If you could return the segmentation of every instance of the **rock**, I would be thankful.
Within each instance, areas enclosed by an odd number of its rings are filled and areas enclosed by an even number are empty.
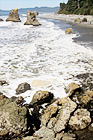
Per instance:
[[[18,136],[24,135],[24,133],[28,130],[28,126],[27,113],[27,109],[24,107],[20,107],[19,105],[19,108],[15,102],[11,102],[11,100],[6,98],[3,99],[1,99],[0,102],[0,132],[4,132],[2,133],[7,134],[8,132],[8,138]],[[1,139],[3,140],[3,138]]]
[[[63,136],[64,136],[64,132],[62,131],[61,133],[57,133],[56,136],[56,140],[62,140]]]
[[[3,137],[7,135],[8,133],[9,132],[5,129],[2,129],[0,132],[0,137],[3,136]]]
[[[48,122],[52,125],[50,126],[49,124],[48,127],[50,127],[54,125],[54,123],[51,124],[52,120],[51,121],[52,116],[56,114],[58,110],[58,106],[55,104],[53,104],[49,106],[45,109],[47,110],[44,110],[44,113],[41,117],[41,125],[44,126],[42,125],[46,126]],[[52,118],[55,120],[56,122],[56,118]],[[49,122],[50,119],[51,122]]]
[[[16,103],[17,104],[22,105],[24,102],[24,98],[21,96],[17,97],[13,96],[9,99],[11,99],[11,101]]]
[[[0,82],[0,86],[7,85],[9,84],[4,80],[1,80]]]
[[[89,97],[93,99],[93,91],[88,91],[84,93],[89,96]]]
[[[57,122],[57,120],[54,116],[53,119],[52,117],[48,123],[47,127],[50,129],[54,127],[56,122]]]
[[[5,20],[7,21],[20,22],[21,22],[20,17],[19,19],[18,9],[17,8],[15,9],[11,11],[10,10],[9,17]]]
[[[71,101],[72,100],[68,97],[66,98],[61,98],[59,101],[59,105],[62,105],[62,109],[60,109],[60,111],[58,113],[58,119],[54,127],[54,130],[56,133],[61,131],[65,129],[67,125],[69,119],[72,112],[74,112],[74,110],[75,110],[77,106],[75,102]]]
[[[46,108],[41,116],[41,126],[45,126],[49,128],[54,130],[55,134],[56,133],[60,132],[66,128],[67,124],[71,114],[76,108],[77,107],[76,103],[75,103],[68,97],[66,98],[62,98],[57,100]]]
[[[87,91],[89,92],[85,92],[81,94],[78,96],[78,100],[80,103],[81,104],[85,105],[85,106],[91,101],[93,101],[93,91]]]
[[[76,91],[79,91],[80,93],[81,89],[80,86],[78,84],[71,82],[73,83],[70,83],[66,89],[66,93],[69,93],[68,97],[69,95],[69,97],[73,95]]]
[[[34,13],[36,16],[40,14],[38,13],[40,12],[36,11]]]
[[[76,140],[76,135],[75,134],[65,133],[63,136],[62,140]]]
[[[88,128],[89,131],[93,132],[93,122]]]
[[[38,105],[41,104],[51,101],[52,98],[53,100],[53,94],[51,92],[45,91],[37,91],[34,95],[31,102],[31,105],[38,104]]]
[[[4,20],[0,18],[0,21],[2,21]]]
[[[41,25],[36,18],[36,15],[30,11],[27,11],[27,21],[23,24],[26,25],[30,25],[37,26]]]
[[[90,112],[86,110],[88,109],[78,109],[78,110],[74,112],[74,114],[70,119],[69,123],[69,127],[73,130],[81,130],[87,127],[90,123],[91,122],[90,113]]]
[[[8,97],[7,97],[1,93],[0,97],[0,101],[1,100],[5,99],[3,98],[8,99]]]
[[[83,22],[87,22],[87,18],[83,18],[82,21]]]
[[[31,90],[30,84],[26,83],[26,82],[19,84],[16,90],[16,94],[20,94],[26,92],[27,90]]]
[[[80,18],[76,18],[74,21],[74,22],[78,22],[81,23],[81,19]]]
[[[65,31],[66,34],[71,34],[72,32],[72,28],[67,28]]]
[[[48,127],[43,126],[43,127],[39,129],[39,130],[35,132],[35,135],[37,135],[37,137],[42,138],[45,140],[47,139],[45,138],[52,139],[50,138],[54,139],[55,135],[55,132],[54,134],[53,130],[46,128]]]
[[[86,128],[82,130],[74,131],[74,132],[77,136],[77,140],[93,140],[93,132],[88,130],[88,128]]]

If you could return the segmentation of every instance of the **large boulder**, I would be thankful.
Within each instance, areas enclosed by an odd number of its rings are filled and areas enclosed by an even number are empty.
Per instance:
[[[71,101],[69,97],[66,98],[62,99],[64,98],[60,99],[59,104],[63,106],[62,107],[59,111],[58,114],[58,119],[54,127],[54,130],[56,133],[61,131],[65,129],[69,120],[71,113],[73,113],[77,106],[77,104],[75,102]]]
[[[67,28],[65,31],[66,34],[71,34],[72,32],[72,28]]]
[[[82,21],[83,22],[87,22],[87,18],[83,18]]]
[[[20,94],[26,92],[27,90],[31,90],[30,84],[26,83],[26,82],[19,84],[16,90],[16,94]]]
[[[90,113],[90,112],[86,110],[88,109],[79,109],[77,110],[76,110],[71,118],[70,117],[69,123],[69,127],[73,130],[81,130],[87,127],[90,123],[91,122]]]
[[[76,22],[81,23],[81,19],[80,18],[76,18],[75,20],[74,18],[74,22]]]
[[[15,102],[11,102],[11,100],[5,97],[3,98],[1,98],[0,101],[0,138],[3,140],[4,140],[4,137],[7,136],[8,138],[24,135],[25,132],[27,131],[28,127],[27,115],[27,111],[26,107],[23,107],[19,106],[19,108]]]
[[[55,133],[56,133],[60,132],[66,128],[67,124],[71,114],[76,108],[77,107],[76,103],[75,103],[72,101],[71,100],[68,96],[67,98],[62,98],[57,100],[46,108],[41,116],[41,126],[45,126],[49,128],[49,129],[53,129]]]
[[[36,18],[36,17],[35,13],[30,12],[32,11],[27,11],[27,21],[23,24],[26,25],[30,25],[37,26],[41,25]]]
[[[9,17],[5,20],[7,21],[20,22],[21,22],[20,17],[19,19],[18,9],[17,8],[15,9],[11,11],[10,10]]]
[[[53,94],[51,92],[45,91],[37,91],[34,95],[31,102],[31,105],[37,104],[38,105],[45,103],[51,100],[52,98],[53,100]]]

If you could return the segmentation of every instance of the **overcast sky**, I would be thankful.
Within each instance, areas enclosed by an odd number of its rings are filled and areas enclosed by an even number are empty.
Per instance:
[[[0,0],[0,9],[6,10],[10,10],[16,8],[26,8],[39,7],[46,6],[51,7],[60,6],[58,5],[62,2],[66,2],[65,3],[69,0]]]

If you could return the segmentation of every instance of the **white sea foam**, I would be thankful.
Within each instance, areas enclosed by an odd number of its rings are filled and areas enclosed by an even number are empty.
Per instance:
[[[29,26],[25,26],[24,23],[26,21],[26,17],[22,17],[21,20],[23,21],[18,23],[8,22],[3,21],[0,25],[0,79],[4,79],[4,80],[8,81],[9,85],[7,86],[0,87],[0,92],[2,92],[8,96],[10,97],[15,95],[16,91],[15,91],[18,85],[19,84],[23,82],[28,82],[31,86],[32,87],[31,91],[28,91],[22,94],[21,95],[25,98],[26,102],[30,102],[33,95],[37,90],[48,90],[52,92],[53,92],[56,97],[64,97],[66,96],[64,88],[71,82],[74,81],[73,76],[74,75],[80,74],[88,72],[93,72],[93,51],[90,49],[84,47],[75,43],[72,38],[76,36],[75,34],[70,35],[66,35],[65,32],[55,25],[53,22],[47,21],[43,19],[39,19],[39,20],[42,25],[38,27]],[[32,86],[33,79],[34,80],[50,81],[49,82],[49,84],[44,85],[39,83],[39,87],[37,84],[37,87]],[[77,79],[76,83],[79,83],[78,79]]]

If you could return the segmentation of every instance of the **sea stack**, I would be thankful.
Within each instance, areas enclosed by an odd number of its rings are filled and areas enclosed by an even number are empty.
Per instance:
[[[0,18],[0,21],[2,21],[4,20]]]
[[[17,8],[15,9],[11,11],[10,10],[9,17],[5,20],[7,21],[20,22],[21,22],[20,17],[19,19],[18,9]]]
[[[32,11],[27,11],[27,21],[23,24],[26,25],[30,25],[37,26],[41,25],[36,18],[36,17],[35,13],[30,12]]]

